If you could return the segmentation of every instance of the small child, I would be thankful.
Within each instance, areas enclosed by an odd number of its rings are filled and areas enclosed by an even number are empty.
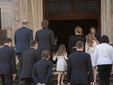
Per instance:
[[[66,49],[64,45],[62,43],[59,47],[59,48],[56,54],[53,58],[53,60],[54,62],[57,58],[57,64],[58,78],[58,85],[60,85],[60,78],[61,80],[61,84],[65,84],[63,82],[65,74],[65,72],[67,69],[67,64],[66,60],[68,60]],[[61,73],[62,75],[62,80],[61,77]]]

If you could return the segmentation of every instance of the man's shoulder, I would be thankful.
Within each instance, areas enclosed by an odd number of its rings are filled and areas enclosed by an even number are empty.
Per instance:
[[[85,56],[89,56],[89,54],[82,51],[79,53],[79,51],[77,51],[69,55],[69,57],[73,57],[79,55],[80,54]]]

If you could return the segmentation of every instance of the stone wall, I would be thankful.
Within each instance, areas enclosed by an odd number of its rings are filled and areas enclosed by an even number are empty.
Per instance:
[[[113,11],[112,13],[113,9],[113,0],[101,0],[101,29],[102,35],[107,35],[108,36],[110,40],[110,44],[113,44]]]

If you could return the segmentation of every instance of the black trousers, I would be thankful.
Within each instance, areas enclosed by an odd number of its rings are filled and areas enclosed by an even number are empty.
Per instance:
[[[6,74],[0,74],[1,81],[1,85],[12,85],[13,78],[12,75]]]
[[[112,65],[98,65],[99,76],[100,80],[99,83],[101,85],[110,85],[110,75],[112,67]]]
[[[23,84],[24,85],[31,85],[33,83],[35,85],[33,79],[31,78],[24,78],[23,80],[22,78]]]

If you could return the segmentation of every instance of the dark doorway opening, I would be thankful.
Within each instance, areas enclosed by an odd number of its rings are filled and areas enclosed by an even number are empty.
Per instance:
[[[76,26],[81,26],[83,28],[83,32],[84,36],[83,34],[84,38],[85,36],[86,35],[91,31],[89,30],[91,26],[95,26],[97,29],[98,24],[98,20],[96,19],[83,19],[79,20],[50,20],[49,23],[50,23],[49,28],[54,31],[55,37],[57,37],[59,46],[60,44],[64,44],[65,45],[68,52],[69,52],[68,48],[69,50],[68,46],[69,48],[69,39],[71,35],[74,35],[74,30]]]

